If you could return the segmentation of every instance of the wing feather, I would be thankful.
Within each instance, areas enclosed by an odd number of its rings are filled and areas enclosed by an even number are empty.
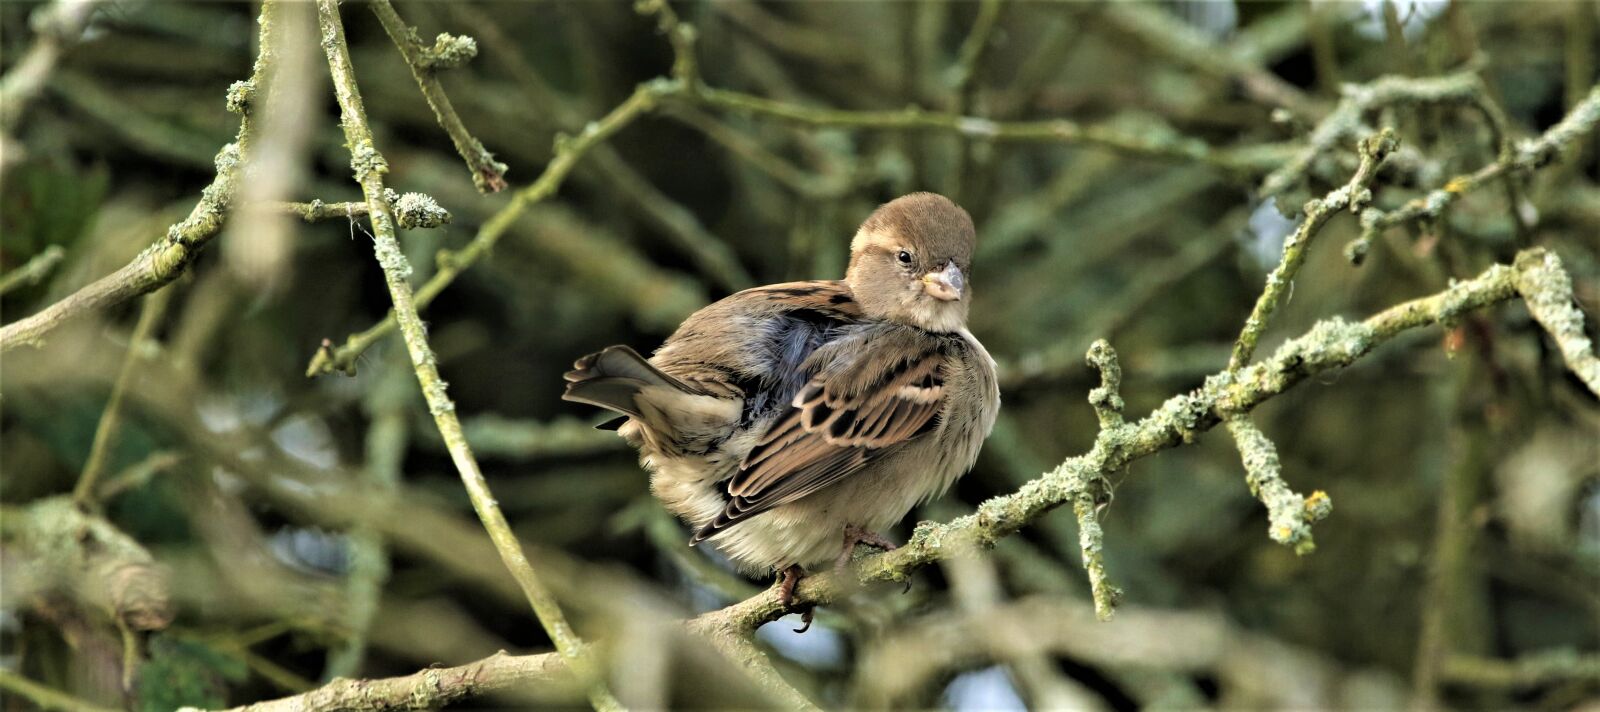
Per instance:
[[[701,541],[744,519],[807,496],[863,469],[866,465],[934,428],[945,401],[945,374],[952,362],[942,340],[929,339],[925,348],[912,350],[907,358],[871,360],[870,355],[857,364],[865,368],[821,369],[797,392],[791,404],[747,454],[738,473],[727,481],[729,500],[723,512],[694,535],[693,542]]]

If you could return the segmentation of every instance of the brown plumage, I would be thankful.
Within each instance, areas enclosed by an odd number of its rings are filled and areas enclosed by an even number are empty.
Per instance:
[[[964,326],[972,294],[968,283],[975,237],[970,216],[943,196],[917,192],[885,204],[867,218],[854,238],[846,280],[781,283],[742,291],[697,311],[647,360],[625,346],[614,346],[579,360],[567,377],[566,399],[608,408],[627,417],[618,433],[639,449],[656,497],[695,529],[690,543],[709,541],[750,573],[797,567],[812,568],[834,560],[853,543],[899,522],[916,504],[941,494],[971,466],[997,415],[999,396],[992,358]]]

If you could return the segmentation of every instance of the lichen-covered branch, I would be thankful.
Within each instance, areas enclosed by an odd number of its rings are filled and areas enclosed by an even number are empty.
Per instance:
[[[408,353],[426,401],[465,486],[473,506],[507,568],[511,571],[558,651],[589,688],[590,700],[598,710],[620,709],[619,705],[607,690],[588,659],[587,646],[570,627],[551,591],[532,567],[498,505],[466,441],[419,316],[408,279],[411,270],[396,238],[392,211],[382,179],[389,167],[373,141],[352,65],[336,0],[317,0],[318,22],[338,102],[354,173],[368,204],[376,257],[383,270]]]
[[[1458,73],[1436,77],[1417,78],[1397,76],[1385,76],[1368,83],[1346,85],[1340,103],[1312,131],[1305,146],[1293,157],[1279,166],[1264,178],[1257,193],[1263,198],[1274,197],[1293,185],[1304,176],[1315,159],[1333,150],[1342,142],[1369,131],[1363,120],[1367,114],[1379,108],[1411,104],[1476,104],[1482,100],[1483,84],[1473,71],[1463,71]]]
[[[415,306],[422,310],[463,272],[488,253],[506,232],[530,206],[554,195],[585,153],[653,109],[662,96],[677,90],[678,84],[671,80],[655,80],[640,85],[632,95],[599,121],[590,124],[576,136],[560,136],[556,142],[554,157],[535,183],[517,191],[508,205],[483,224],[470,243],[460,250],[440,252],[437,273],[415,292]],[[343,345],[319,350],[308,367],[307,376],[314,376],[334,372],[354,373],[354,362],[371,344],[396,329],[395,313],[391,312],[385,319],[367,330],[350,336]]]
[[[1423,220],[1438,219],[1462,196],[1498,179],[1513,181],[1518,177],[1548,165],[1582,142],[1578,140],[1590,134],[1600,119],[1600,85],[1596,85],[1562,120],[1538,137],[1515,143],[1513,149],[1501,152],[1498,159],[1473,172],[1457,176],[1445,182],[1444,186],[1387,211],[1370,207],[1361,213],[1362,233],[1345,247],[1345,256],[1355,264],[1363,262],[1373,240],[1386,229]],[[1514,202],[1512,208],[1515,213],[1517,207]]]
[[[402,229],[433,228],[450,223],[452,216],[431,197],[421,193],[411,192],[400,194],[387,188],[386,197],[394,209],[397,226]],[[369,206],[361,201],[326,203],[317,198],[309,202],[272,202],[267,205],[267,209],[296,216],[308,223],[338,219],[352,220],[369,215]]]
[[[436,70],[460,67],[476,55],[477,49],[472,38],[440,34],[432,49],[424,47],[415,30],[402,20],[388,0],[374,0],[371,8],[406,61],[424,97],[471,172],[474,184],[481,192],[490,193],[502,191],[507,185],[504,176],[508,166],[497,161],[481,142],[470,133],[455,110],[436,75]]]
[[[328,710],[359,710],[373,712],[392,710],[438,709],[461,700],[499,691],[514,691],[533,698],[559,702],[570,698],[575,689],[569,670],[559,654],[508,655],[503,651],[484,659],[456,667],[429,668],[407,676],[371,680],[339,679],[303,694],[232,708],[229,712],[310,712]]]
[[[1360,163],[1355,173],[1346,185],[1329,193],[1321,199],[1308,202],[1304,208],[1305,217],[1284,242],[1282,260],[1268,276],[1265,287],[1260,295],[1237,340],[1229,362],[1229,369],[1239,369],[1249,361],[1260,337],[1283,295],[1293,281],[1305,259],[1310,240],[1332,216],[1347,208],[1358,214],[1371,200],[1370,186],[1383,162],[1397,146],[1397,140],[1392,130],[1387,129],[1362,141],[1359,146]]]
[[[82,288],[33,315],[0,328],[0,352],[25,344],[36,344],[49,331],[70,320],[161,288],[182,274],[209,242],[219,233],[238,187],[240,170],[254,134],[254,124],[250,118],[250,96],[261,89],[277,51],[277,4],[269,1],[263,3],[259,20],[260,38],[258,54],[250,80],[235,83],[228,91],[228,107],[242,116],[236,141],[223,147],[214,158],[216,174],[212,182],[202,191],[200,200],[185,219],[169,227],[167,234],[117,271]]]
[[[1243,414],[1232,414],[1227,417],[1226,424],[1241,455],[1250,492],[1268,509],[1269,536],[1275,541],[1294,548],[1295,552],[1302,555],[1314,551],[1315,547],[1310,524],[1325,518],[1331,511],[1331,499],[1319,489],[1308,496],[1303,496],[1291,490],[1282,478],[1280,462],[1275,445]]]
[[[1600,359],[1585,331],[1583,314],[1576,305],[1572,289],[1571,279],[1553,252],[1519,254],[1516,286],[1533,316],[1556,343],[1568,367],[1593,394],[1600,398]]]
[[[1089,581],[1096,614],[1102,620],[1110,620],[1123,592],[1110,582],[1103,559],[1103,530],[1098,520],[1098,513],[1103,503],[1101,497],[1110,494],[1102,476],[1073,495],[1072,506],[1078,525],[1079,545],[1085,571]],[[1098,340],[1091,345],[1086,358],[1087,363],[1101,374],[1101,385],[1091,390],[1088,399],[1097,416],[1102,432],[1114,432],[1126,427],[1123,414],[1124,402],[1120,395],[1121,371],[1115,350],[1105,340]]]

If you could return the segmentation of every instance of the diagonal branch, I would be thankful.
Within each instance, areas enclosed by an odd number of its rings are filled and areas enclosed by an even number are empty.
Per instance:
[[[1271,273],[1233,349],[1229,364],[1230,371],[1240,369],[1250,360],[1260,337],[1284,293],[1303,264],[1310,241],[1327,221],[1346,208],[1357,214],[1371,201],[1370,187],[1383,161],[1398,145],[1392,130],[1386,130],[1361,142],[1359,146],[1360,162],[1358,169],[1346,185],[1329,193],[1322,199],[1309,201],[1304,208],[1305,217],[1295,231],[1285,240],[1281,262]]]
[[[375,0],[371,6],[389,36],[405,59],[424,97],[471,172],[474,184],[480,192],[489,193],[499,192],[508,186],[504,178],[507,166],[497,161],[478,139],[473,136],[459,117],[436,75],[436,69],[460,66],[477,54],[476,43],[469,37],[455,37],[441,33],[432,49],[424,48],[415,30],[402,20],[388,0]]]
[[[256,131],[250,115],[252,96],[264,90],[276,56],[278,29],[276,2],[264,2],[259,19],[260,28],[258,53],[250,80],[235,83],[228,91],[228,108],[242,116],[235,143],[226,144],[214,157],[215,177],[201,193],[201,198],[187,218],[169,227],[165,235],[117,271],[86,286],[35,314],[0,328],[0,352],[25,344],[37,344],[44,335],[61,324],[92,311],[103,309],[161,288],[181,275],[210,241],[219,233],[239,185],[240,170]]]

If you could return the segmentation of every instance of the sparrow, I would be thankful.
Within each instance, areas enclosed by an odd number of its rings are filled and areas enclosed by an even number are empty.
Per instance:
[[[709,541],[747,574],[781,572],[780,595],[787,608],[800,575],[831,561],[843,567],[859,542],[894,549],[878,532],[897,524],[913,507],[942,494],[972,466],[997,417],[1000,400],[994,360],[966,326],[972,291],[969,279],[976,238],[971,216],[944,196],[919,191],[881,205],[861,225],[851,243],[850,262],[844,280],[781,283],[741,291],[691,314],[648,360],[627,346],[612,346],[577,360],[566,376],[565,400],[599,406],[624,416],[606,424],[638,450],[655,497],[694,529],[690,546]]]

